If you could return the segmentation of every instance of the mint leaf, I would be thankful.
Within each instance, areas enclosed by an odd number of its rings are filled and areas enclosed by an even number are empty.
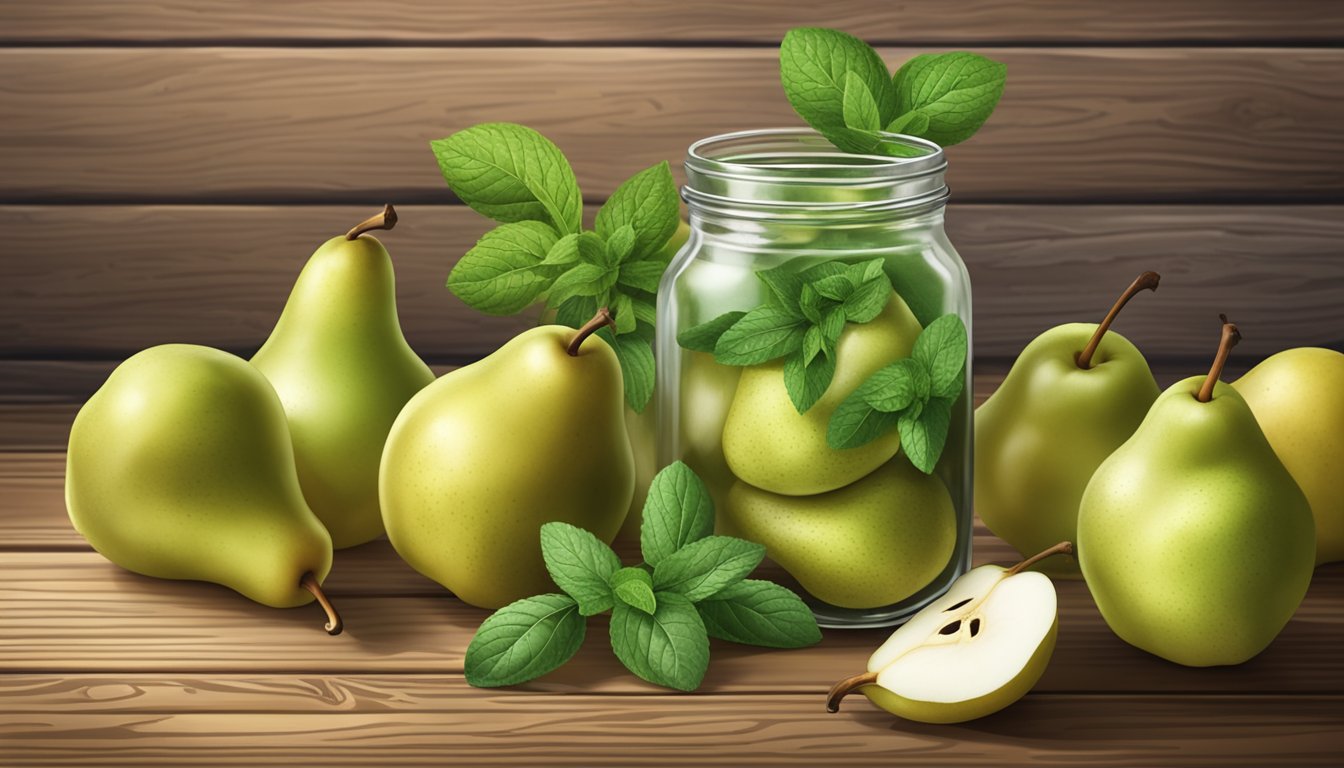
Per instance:
[[[911,356],[925,368],[930,380],[930,394],[935,397],[954,398],[960,394],[964,386],[963,374],[968,352],[968,337],[966,327],[958,316],[950,313],[933,320],[918,337],[914,345]]]
[[[540,531],[542,555],[548,572],[555,583],[577,603],[582,616],[591,616],[609,609],[613,603],[609,582],[612,576],[621,566],[619,559],[610,547],[588,531],[563,522],[551,522],[542,525]]]
[[[850,395],[834,411],[828,424],[827,435],[827,444],[832,448],[838,450],[859,447],[868,443],[884,434],[898,423],[898,414],[879,411],[861,399]]]
[[[616,335],[628,334],[635,330],[637,322],[633,309],[633,302],[629,295],[624,293],[617,293],[612,298],[610,309],[613,315]]]
[[[857,38],[836,30],[817,28],[795,28],[786,34],[780,46],[780,77],[786,96],[797,113],[814,128],[846,152],[871,152],[880,150],[881,143],[872,132],[856,131],[846,126],[844,104],[846,76],[851,73],[866,87],[877,108],[879,126],[896,116],[896,94],[886,65],[872,48]]]
[[[699,477],[683,462],[677,461],[657,473],[651,483],[643,510],[643,520],[641,530],[641,552],[646,562],[655,567],[664,559],[688,544],[711,535],[714,527],[714,508],[707,489]]]
[[[908,133],[918,135],[944,146],[950,146],[969,139],[986,121],[1000,100],[1006,80],[1006,65],[973,53],[961,51],[942,54],[927,54],[916,56],[905,63],[894,76],[895,100],[895,114],[908,121],[896,127]],[[918,112],[922,117],[905,117],[911,112]],[[919,125],[919,120],[925,120],[927,125]]]
[[[655,254],[671,237],[679,223],[680,211],[677,193],[668,163],[665,161],[636,174],[623,182],[600,209],[595,220],[595,231],[609,242],[621,226],[630,225],[635,235],[635,241],[631,251],[636,259]]]
[[[662,275],[667,265],[657,260],[645,260],[641,261],[627,261],[621,264],[618,280],[618,284],[653,294],[657,293]]]
[[[619,603],[613,609],[610,627],[610,638],[613,652],[629,670],[644,680],[659,685],[685,691],[695,690],[700,684],[707,669],[709,658],[709,644],[706,629],[694,605],[683,596],[673,593],[663,593],[658,596],[656,611],[651,615]]]
[[[646,325],[651,328],[656,322],[656,307],[652,300],[647,300],[637,296],[632,299],[632,305],[634,314],[638,322]]]
[[[725,331],[748,313],[740,311],[726,313],[706,322],[687,329],[678,334],[677,339],[679,345],[684,348],[705,353],[713,353],[718,341]]]
[[[615,284],[618,274],[617,270],[597,264],[580,262],[556,278],[548,293],[548,301],[553,304],[559,304],[577,296],[590,297],[601,296]]]
[[[501,225],[488,232],[461,258],[448,277],[447,286],[452,293],[478,311],[496,315],[512,314],[532,304],[549,285],[550,279],[540,267],[548,252],[557,241],[557,235],[551,227],[541,222],[527,221]]]
[[[736,643],[773,648],[795,648],[813,645],[821,640],[821,634],[811,611],[794,592],[767,581],[745,580],[728,587],[696,606],[710,636]]]
[[[791,402],[799,414],[805,413],[822,397],[829,386],[835,374],[836,364],[834,357],[828,354],[815,356],[810,362],[804,362],[805,352],[801,350],[786,357],[783,369],[784,383]]]
[[[814,325],[807,328],[804,336],[803,345],[801,351],[801,361],[804,365],[811,364],[816,357],[822,353],[824,345],[824,340],[822,331],[820,325]]]
[[[824,315],[819,326],[822,338],[822,349],[829,355],[833,355],[837,347],[839,339],[843,332],[846,320],[846,315],[842,308],[835,308]]]
[[[655,382],[655,361],[651,343],[637,334],[629,334],[613,335],[610,330],[604,328],[597,333],[611,345],[616,354],[621,369],[626,403],[635,412],[642,413],[650,400]]]
[[[901,414],[898,425],[902,449],[913,465],[926,474],[932,473],[944,448],[949,428],[952,399],[936,397],[929,400],[915,416],[909,412]]]
[[[565,595],[545,594],[517,601],[498,610],[483,622],[467,648],[464,667],[466,681],[474,687],[500,687],[528,681],[554,670],[570,659],[582,644],[587,627],[575,600]]]
[[[859,76],[853,70],[845,73],[842,103],[842,119],[847,128],[865,131],[879,131],[882,127],[882,123],[877,105],[872,94]]]
[[[782,308],[766,305],[750,311],[721,335],[714,349],[715,358],[720,364],[738,366],[754,365],[776,359],[801,348],[805,327],[805,321]]]
[[[484,123],[462,130],[444,139],[432,141],[431,148],[448,185],[462,201],[479,213],[502,222],[539,221],[549,222],[562,234],[577,233],[581,228],[582,200],[574,172],[561,151],[541,134],[525,126],[509,123]]]
[[[800,314],[799,299],[804,281],[795,269],[786,264],[766,270],[756,272],[757,278],[769,289],[769,293],[774,303],[796,315]]]
[[[617,572],[612,579],[611,586],[613,593],[624,605],[629,606],[647,614],[655,613],[657,603],[653,589],[651,577],[647,571],[637,567],[627,567]]]
[[[605,258],[605,246],[600,237],[590,231],[581,233],[565,235],[551,247],[543,262],[544,266],[566,267],[580,263],[601,264]]]
[[[660,561],[655,567],[652,578],[653,587],[661,594],[669,592],[678,594],[693,602],[698,602],[745,578],[758,566],[765,555],[765,548],[759,544],[727,536],[709,536],[688,544]]]
[[[631,255],[636,244],[636,234],[634,228],[627,224],[615,230],[606,242],[606,249],[607,263],[611,265],[619,265]]]
[[[808,284],[808,287],[824,298],[837,302],[843,302],[852,294],[855,288],[848,275],[844,272],[818,279]]]
[[[912,111],[899,116],[887,126],[886,131],[890,133],[904,133],[908,135],[921,136],[927,131],[929,124],[929,119],[927,115],[919,111]]]
[[[917,401],[922,402],[929,398],[928,377],[922,366],[912,358],[906,358],[878,370],[867,379],[851,394],[852,398],[862,401],[877,410],[888,413],[898,413],[908,408]]]

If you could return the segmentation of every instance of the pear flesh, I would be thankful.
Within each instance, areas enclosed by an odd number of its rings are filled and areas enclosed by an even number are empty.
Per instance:
[[[1275,453],[1305,493],[1311,507],[1316,527],[1317,564],[1344,560],[1344,395],[1344,353],[1322,348],[1297,348],[1274,354],[1231,384],[1245,399]]]
[[[406,562],[471,605],[495,609],[519,599],[554,590],[540,553],[540,528],[545,522],[562,521],[583,528],[609,544],[620,528],[634,493],[634,459],[625,426],[622,377],[615,353],[599,336],[588,336],[572,356],[567,350],[577,332],[562,326],[542,326],[525,331],[482,360],[446,374],[412,398],[393,425],[382,458],[379,487],[382,512],[390,542]]]
[[[251,361],[270,381],[284,405],[290,427],[301,486],[309,505],[330,533],[336,549],[366,543],[384,534],[378,499],[378,469],[384,443],[394,420],[409,399],[435,379],[433,373],[407,344],[398,321],[393,268],[387,249],[373,236],[355,232],[330,239],[316,250],[301,272],[273,332]],[[389,230],[396,215],[389,205],[376,225]]]
[[[244,360],[221,351],[193,345],[171,344],[146,349],[123,362],[79,411],[71,430],[66,477],[66,500],[72,524],[104,557],[129,570],[157,578],[198,580],[222,584],[257,602],[274,607],[293,607],[311,602],[332,565],[332,540],[302,496],[282,404],[264,377]]]
[[[954,582],[947,592],[898,628],[869,659],[866,673],[840,682],[833,688],[827,709],[837,711],[839,700],[851,690],[861,690],[875,705],[902,718],[927,723],[954,723],[977,719],[1001,710],[1024,696],[1040,679],[1052,655],[1057,635],[1057,598],[1053,584],[1045,574],[989,565],[973,569]]]

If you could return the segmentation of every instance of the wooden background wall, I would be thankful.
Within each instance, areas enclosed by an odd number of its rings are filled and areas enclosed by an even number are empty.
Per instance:
[[[950,230],[973,274],[979,360],[1002,367],[1034,335],[1055,322],[1096,318],[1136,272],[1152,267],[1165,275],[1161,292],[1129,308],[1118,327],[1153,358],[1196,373],[1213,351],[1219,310],[1234,316],[1246,333],[1237,361],[1243,366],[1288,345],[1344,346],[1344,3],[1327,0],[1129,0],[1117,4],[1076,0],[836,0],[829,2],[398,0],[394,2],[219,0],[51,0],[0,6],[0,400],[79,402],[116,362],[148,344],[187,340],[250,354],[267,335],[296,274],[314,247],[388,201],[398,204],[404,223],[385,238],[398,267],[401,317],[410,341],[429,361],[446,364],[479,358],[529,322],[474,315],[441,287],[452,264],[490,224],[455,202],[439,176],[426,142],[477,121],[510,120],[532,125],[555,140],[573,160],[592,211],[624,176],[664,158],[678,166],[690,141],[720,131],[798,124],[777,83],[777,43],[786,29],[805,24],[837,26],[874,42],[891,65],[921,51],[970,48],[1008,62],[1009,85],[997,114],[977,138],[952,150]]]

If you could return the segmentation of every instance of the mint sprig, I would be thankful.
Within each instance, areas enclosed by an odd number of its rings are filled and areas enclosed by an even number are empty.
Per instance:
[[[533,129],[510,123],[486,123],[469,128],[430,144],[444,177],[457,196],[471,208],[503,224],[483,236],[459,261],[446,280],[449,290],[473,308],[494,315],[512,315],[541,300],[557,314],[557,322],[579,328],[602,305],[613,310],[617,332],[602,334],[616,353],[622,368],[627,405],[641,412],[650,400],[654,381],[652,343],[657,285],[669,261],[664,249],[678,226],[680,211],[674,182],[666,161],[644,170],[624,181],[599,210],[592,231],[582,228],[582,198],[573,170],[559,148]]]
[[[965,362],[968,351],[968,338],[965,326],[958,316],[950,314],[935,319],[920,333],[910,356],[876,371],[837,406],[828,425],[827,443],[836,450],[860,447],[896,427],[901,439],[901,448],[913,465],[927,474],[933,472],[946,443],[953,405],[964,389]]]
[[[940,54],[924,54],[907,61],[892,77],[877,52],[862,40],[837,30],[821,28],[796,28],[786,34],[780,46],[780,75],[785,94],[798,114],[827,139],[845,152],[902,156],[914,154],[912,148],[883,140],[883,132],[920,136],[946,147],[966,140],[979,130],[998,104],[1006,81],[1006,66],[983,56],[963,51]]]
[[[711,353],[721,365],[750,366],[783,359],[784,384],[796,411],[804,413],[823,396],[835,374],[837,343],[847,323],[863,324],[875,319],[891,299],[893,289],[881,258],[858,263],[825,262],[800,270],[788,264],[755,273],[767,289],[767,302],[747,312],[729,312],[679,333],[678,342],[684,348]]]
[[[614,654],[634,675],[658,685],[691,692],[700,685],[709,664],[709,637],[771,648],[795,648],[815,644],[822,636],[811,613],[796,593],[770,582],[744,579],[765,557],[761,545],[731,537],[713,535],[714,508],[703,482],[684,463],[676,462],[654,477],[644,511],[640,547],[646,563],[622,568],[614,551],[591,534],[567,523],[553,522],[541,526],[541,544],[548,573],[565,594],[549,594],[523,599],[498,610],[481,625],[467,649],[465,667],[467,682],[476,687],[497,687],[525,682],[557,669],[577,652],[587,632],[584,617],[611,610],[610,641]]]

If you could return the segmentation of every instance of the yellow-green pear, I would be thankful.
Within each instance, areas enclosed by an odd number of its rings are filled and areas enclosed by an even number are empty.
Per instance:
[[[899,449],[899,433],[893,429],[863,446],[845,450],[833,450],[825,440],[829,423],[837,406],[873,373],[909,355],[922,329],[903,299],[893,292],[882,312],[869,323],[846,325],[837,345],[835,375],[821,398],[803,414],[798,413],[785,387],[782,360],[744,368],[723,431],[722,444],[727,463],[738,478],[758,488],[784,495],[812,495],[838,489],[866,476],[893,457]]]
[[[1042,550],[1056,541],[1076,539],[1078,508],[1082,493],[1096,468],[1135,431],[1160,391],[1144,357],[1131,342],[1109,329],[1122,307],[1139,291],[1156,289],[1160,277],[1154,272],[1144,272],[1122,294],[1100,325],[1077,323],[1054,327],[1034,339],[1021,353],[997,391],[975,412],[974,496],[976,511],[989,529],[1024,555]],[[1050,558],[1039,566],[1055,575],[1076,576],[1079,570],[1074,556]]]
[[[1218,381],[1229,351],[1239,337],[1234,325],[1225,322],[1220,346],[1209,374],[1180,381],[1161,394],[1135,433],[1098,468],[1084,492],[1079,513],[1077,551],[1083,575],[1105,622],[1124,642],[1187,667],[1242,664],[1266,648],[1293,615],[1307,591],[1315,560],[1315,531],[1308,501],[1272,449],[1239,391]]]
[[[1304,492],[1312,509],[1316,528],[1316,564],[1344,560],[1344,353],[1322,348],[1296,348],[1277,353],[1253,368],[1231,385],[1242,395],[1276,454]]]
[[[71,429],[66,472],[66,502],[73,525],[99,553],[128,570],[159,578],[208,581],[224,585],[257,602],[274,607],[294,607],[319,599],[329,614],[328,632],[340,633],[340,621],[319,588],[332,566],[332,541],[301,493],[283,407],[265,378],[244,360],[222,351],[193,345],[171,344],[146,349],[123,362],[79,411]]]
[[[719,523],[725,533],[760,543],[767,548],[767,556],[788,571],[809,594],[833,606],[855,609],[877,608],[897,603],[928,585],[945,569],[955,550],[958,520],[949,493],[937,477],[923,474],[901,455],[853,485],[819,495],[802,497],[773,494],[740,481],[731,488]]]
[[[407,344],[398,321],[393,267],[387,250],[369,231],[392,228],[396,222],[395,210],[389,205],[379,214],[321,245],[307,262],[270,337],[251,360],[277,391],[288,417],[301,486],[310,507],[327,528],[337,549],[365,543],[382,535],[383,527],[378,502],[378,468],[384,442],[395,418],[407,401],[435,378],[432,372]]]
[[[729,489],[736,481],[726,462],[721,439],[729,410],[733,401],[742,368],[718,364],[712,354],[686,350],[681,353],[683,361],[679,393],[680,417],[678,422],[680,457],[704,482],[717,509],[724,509]]]
[[[625,427],[622,376],[614,350],[594,332],[612,319],[605,308],[580,330],[550,324],[525,331],[479,362],[449,372],[412,398],[395,421],[382,456],[379,489],[385,526],[392,545],[406,562],[471,605],[496,609],[519,599],[554,590],[540,552],[540,527],[556,520],[586,529],[605,542],[612,542],[625,516],[635,488],[633,458]]]
[[[1024,569],[1051,555],[1071,553],[1070,543],[1063,542],[1009,569],[990,564],[973,569],[956,580],[944,595],[928,605],[897,630],[869,659],[866,672],[839,681],[828,694],[827,709],[834,714],[844,696],[856,690],[865,694],[878,707],[908,720],[938,724],[965,722],[997,712],[1022,698],[1039,680],[1052,657],[1057,635],[1057,594],[1048,576]]]

